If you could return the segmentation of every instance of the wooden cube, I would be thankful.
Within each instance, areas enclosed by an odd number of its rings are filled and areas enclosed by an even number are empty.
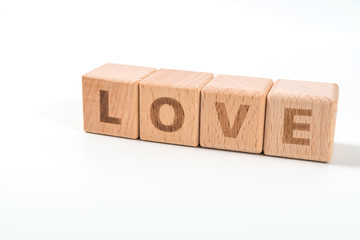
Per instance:
[[[326,162],[330,161],[332,153],[339,90],[337,84],[326,83],[284,80],[278,80],[269,93],[267,99],[266,122],[265,129],[264,152],[267,155],[271,155],[294,158]]]
[[[205,86],[201,91],[201,113],[200,136],[200,145],[204,147],[258,153],[262,152],[263,146],[263,137],[266,96],[274,82],[270,79],[224,75],[218,75]]]
[[[82,78],[83,98],[84,130],[88,132],[131,138],[138,138],[139,134],[138,107],[139,109],[138,91],[138,85],[141,80],[156,70],[155,68],[144,67],[115,64],[106,64],[88,73],[84,74]]]
[[[213,74],[207,73],[196,72],[165,69],[161,69],[140,82],[140,139],[145,140],[191,146],[198,146],[199,142],[199,132],[200,90],[213,78]]]

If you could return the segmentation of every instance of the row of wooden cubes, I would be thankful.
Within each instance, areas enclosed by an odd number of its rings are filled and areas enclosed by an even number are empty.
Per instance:
[[[139,138],[145,140],[192,146],[200,145],[204,147],[256,153],[265,152],[263,154],[327,162],[331,159],[338,98],[338,88],[337,84],[286,80],[277,80],[274,85],[271,79],[223,75],[215,75],[208,73],[163,69],[157,70],[153,68],[115,64],[106,64],[82,76],[83,98],[84,129],[88,132],[131,138]]]

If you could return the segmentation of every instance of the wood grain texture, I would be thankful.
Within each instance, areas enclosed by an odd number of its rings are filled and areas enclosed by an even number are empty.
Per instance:
[[[262,152],[263,145],[263,136],[266,96],[274,82],[270,79],[225,75],[218,75],[205,86],[201,91],[201,113],[200,136],[200,145],[204,147],[258,153]]]
[[[139,102],[138,98],[139,94],[138,85],[141,80],[156,70],[155,68],[142,67],[116,64],[106,64],[88,73],[84,74],[82,78],[83,98],[84,130],[89,132],[131,138],[138,138],[139,134],[138,125],[138,114]]]
[[[264,151],[265,155],[271,155],[294,158],[318,161],[327,162],[331,159],[334,137],[339,88],[336,84],[328,83],[311,82],[287,80],[277,80],[267,97],[266,121],[265,128]]]
[[[161,69],[140,82],[140,139],[144,140],[169,143],[183,145],[194,146],[198,146],[199,142],[199,125],[200,103],[200,90],[213,78],[213,74],[207,73],[165,69]]]

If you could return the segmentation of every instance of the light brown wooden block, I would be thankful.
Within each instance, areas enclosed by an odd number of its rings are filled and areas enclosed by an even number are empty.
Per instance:
[[[267,155],[271,155],[327,162],[331,159],[332,153],[339,90],[337,84],[286,80],[277,80],[274,86],[269,93],[267,99],[266,122],[265,129],[264,152]]]
[[[266,96],[273,84],[271,79],[223,75],[218,75],[205,86],[201,91],[201,113],[200,136],[200,145],[204,147],[259,153],[262,151]]]
[[[155,68],[144,67],[115,64],[106,64],[88,73],[84,74],[82,78],[83,98],[84,130],[88,132],[131,138],[137,138],[139,134],[138,110],[139,106],[138,93],[138,85],[141,80],[156,70]]]
[[[213,78],[213,74],[207,73],[185,71],[165,69],[161,69],[140,82],[140,139],[145,140],[193,146],[198,146],[199,142],[199,124],[200,90],[204,86]]]

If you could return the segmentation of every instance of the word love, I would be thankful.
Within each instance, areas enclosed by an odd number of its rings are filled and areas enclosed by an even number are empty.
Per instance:
[[[106,64],[82,76],[83,98],[84,130],[88,132],[145,140],[183,145],[222,149],[270,155],[326,162],[331,159],[334,136],[339,88],[336,84],[286,80],[277,80],[274,85],[271,79],[223,75],[215,75],[208,73],[163,69],[115,64]]]

